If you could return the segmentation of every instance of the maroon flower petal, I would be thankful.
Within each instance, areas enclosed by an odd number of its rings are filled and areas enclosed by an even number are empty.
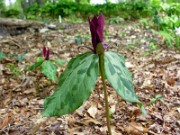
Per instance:
[[[103,38],[104,24],[104,15],[102,14],[100,14],[98,18],[97,25],[97,29],[96,29],[98,36],[100,42],[103,42]]]
[[[46,56],[46,50],[47,52],[45,45],[43,48],[42,54],[43,52],[44,59]]]
[[[89,22],[90,29],[91,33],[93,48],[94,48],[94,53],[96,53],[96,48],[98,43],[102,43],[103,42],[103,38],[104,24],[104,16],[105,15],[101,14],[97,17],[95,14],[92,20],[89,19],[91,18],[88,18]]]
[[[93,20],[92,18],[91,23],[94,23],[95,26],[97,26],[98,19],[96,15],[94,15]]]
[[[91,34],[93,47],[95,51],[95,49],[97,44],[97,35],[96,28],[97,22],[97,18],[95,15],[91,21],[89,17],[89,23]]]
[[[46,54],[45,60],[49,60],[50,50],[48,47]]]

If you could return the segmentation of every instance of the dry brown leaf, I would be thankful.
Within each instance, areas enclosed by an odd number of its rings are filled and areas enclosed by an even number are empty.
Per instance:
[[[127,127],[126,125],[125,129],[128,134],[137,135],[143,135],[143,134],[148,132],[148,129],[144,127],[139,123],[131,122],[133,123],[130,123]]]
[[[69,116],[65,118],[67,122],[70,127],[73,126],[76,121],[74,117],[70,115],[71,116]]]
[[[111,125],[111,127],[112,135],[122,135],[122,132],[121,134],[119,130],[119,133],[117,130],[116,132],[116,127]]]
[[[32,94],[36,93],[36,89],[35,88],[31,88],[26,90],[22,93],[27,94]]]
[[[95,118],[97,113],[97,107],[95,106],[91,106],[87,111],[88,114],[93,118]]]
[[[168,123],[172,122],[170,123],[177,121],[179,118],[180,120],[180,116],[178,110],[180,108],[173,107],[175,108],[173,108],[163,116],[163,120],[166,122],[170,122]]]
[[[81,116],[84,116],[84,109],[85,109],[84,105],[80,107],[76,110],[76,113]]]
[[[0,129],[1,129],[7,126],[9,122],[9,114],[7,114],[4,118],[0,124]]]
[[[171,78],[167,80],[168,85],[173,86],[175,85],[175,79]]]
[[[179,112],[180,115],[180,107],[178,109],[177,107],[177,111]]]
[[[135,116],[139,116],[141,114],[141,110],[139,109],[135,109],[133,112],[133,113]]]
[[[92,124],[92,123],[96,125],[100,125],[100,122],[95,119],[89,118],[85,118],[83,119],[79,122],[85,125],[89,125]]]
[[[41,125],[41,123],[37,124],[31,129],[29,133],[32,135],[36,135],[35,134],[39,129]]]
[[[107,127],[105,126],[103,127],[101,127],[100,130],[103,134],[106,134],[107,132]]]
[[[136,67],[132,64],[130,63],[132,62],[125,62],[126,67],[129,68],[133,68]]]
[[[115,113],[116,109],[116,105],[115,104],[111,106],[110,109],[112,114]]]
[[[153,82],[149,79],[145,79],[141,87],[144,88],[149,89],[151,89],[155,86],[151,83]]]
[[[10,103],[12,99],[10,95],[4,102],[4,106],[5,106]]]
[[[44,117],[39,119],[35,122],[36,124],[34,126],[30,131],[30,133],[31,135],[35,135],[35,134],[39,129],[40,128],[42,123],[46,121],[47,121],[48,118],[46,117]]]

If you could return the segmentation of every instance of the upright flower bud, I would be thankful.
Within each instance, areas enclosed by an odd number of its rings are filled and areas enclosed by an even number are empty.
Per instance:
[[[43,52],[42,50],[44,58],[45,60],[49,60],[50,51],[49,48],[43,47]]]
[[[88,18],[89,22],[90,29],[92,40],[93,48],[95,54],[96,52],[96,48],[99,43],[103,46],[104,50],[105,49],[107,48],[107,44],[105,44],[103,43],[103,39],[104,23],[104,16],[105,15],[101,14],[97,17],[95,14],[92,20],[89,19],[91,18]]]

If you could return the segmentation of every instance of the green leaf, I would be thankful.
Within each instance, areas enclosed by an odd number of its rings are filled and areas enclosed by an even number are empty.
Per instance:
[[[161,100],[159,101],[164,102],[163,98],[161,94],[158,94],[154,97],[156,98],[151,98],[150,101],[150,103],[154,103],[158,100]]]
[[[29,67],[28,70],[32,71],[33,70],[38,67],[42,65],[40,64],[42,64],[44,60],[40,60],[42,61],[37,62]]]
[[[160,94],[158,94],[154,97],[157,99],[158,99],[162,98],[162,95]]]
[[[18,62],[21,62],[25,59],[26,55],[27,54],[20,54],[22,55],[18,55],[17,58]]]
[[[57,58],[56,57],[55,62],[61,66],[64,66],[66,62],[66,61],[59,58]]]
[[[54,81],[52,82],[56,82],[57,78],[56,76],[57,70],[56,66],[50,61],[47,60],[43,62],[42,67],[42,71],[45,76],[52,80]]]
[[[112,52],[105,52],[104,58],[105,66],[105,73],[108,80],[111,84],[113,87],[121,97],[125,100],[129,102],[140,102],[137,97],[134,91],[132,80],[132,76],[131,74],[126,67],[125,64],[124,58],[120,55]]]
[[[146,112],[145,108],[141,102],[138,102],[137,104],[141,110],[142,114],[146,115],[147,114],[147,110]]]
[[[140,102],[135,93],[134,90],[132,79],[132,75],[131,74],[128,70],[125,65],[125,61],[123,57],[119,54],[118,54],[111,52],[105,52],[104,59],[105,73],[108,80],[111,84],[113,87],[121,97],[125,100],[129,102],[137,102],[137,104],[140,108],[143,114],[147,114],[147,113],[142,103]]]
[[[79,55],[75,58],[71,59],[66,69],[61,75],[59,79],[58,87],[53,95],[45,99],[44,105],[45,109],[44,110],[43,116],[59,116],[70,113],[74,111],[83,104],[83,102],[87,100],[93,90],[96,83],[97,77],[98,79],[99,69],[98,62],[99,60],[98,55],[90,53],[84,53],[86,54],[81,54]]]
[[[44,61],[44,57],[37,57],[36,62]]]
[[[155,103],[157,99],[155,98],[151,98],[150,101],[150,103]]]
[[[17,57],[19,55],[17,54],[10,54],[9,57],[11,60],[13,57]]]
[[[8,65],[8,67],[10,71],[14,71],[16,67],[15,65]]]
[[[0,61],[3,60],[4,56],[4,53],[2,52],[0,52]]]

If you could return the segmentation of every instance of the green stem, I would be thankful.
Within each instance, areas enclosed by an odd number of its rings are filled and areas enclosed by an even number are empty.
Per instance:
[[[112,135],[111,131],[110,120],[109,113],[110,115],[109,111],[109,107],[108,98],[107,90],[105,82],[105,78],[104,63],[104,54],[100,54],[99,57],[99,64],[100,68],[101,78],[103,83],[103,87],[105,102],[106,115],[107,125],[109,135]]]

